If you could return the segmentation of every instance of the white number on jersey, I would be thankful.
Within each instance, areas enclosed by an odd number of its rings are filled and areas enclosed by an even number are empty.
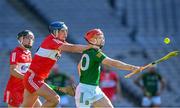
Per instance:
[[[85,71],[86,70],[88,69],[90,60],[89,56],[87,54],[83,54],[82,58],[81,59],[81,70]],[[84,67],[82,63],[83,61],[84,58],[86,62],[85,61],[85,65]]]

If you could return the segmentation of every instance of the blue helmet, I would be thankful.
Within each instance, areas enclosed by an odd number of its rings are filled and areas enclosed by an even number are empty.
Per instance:
[[[52,33],[55,31],[53,30],[60,30],[64,29],[67,30],[68,29],[64,22],[56,21],[52,22],[49,26],[49,32]]]

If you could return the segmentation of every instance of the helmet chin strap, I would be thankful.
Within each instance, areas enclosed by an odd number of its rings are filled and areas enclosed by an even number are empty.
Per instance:
[[[58,36],[58,30],[54,30],[51,34],[53,34],[53,35],[56,39]]]
[[[85,37],[85,39],[89,44],[94,45],[100,47],[100,50],[103,46],[104,45],[99,45],[89,42]],[[97,43],[97,39],[96,42],[94,43]]]
[[[18,40],[18,43],[22,45],[22,42]]]
[[[58,35],[58,30],[55,30],[55,36],[57,39]]]
[[[100,47],[100,49],[104,46],[100,45],[99,45],[92,43],[88,41],[87,41],[89,44],[94,45]],[[96,43],[97,43],[97,42],[96,41]]]

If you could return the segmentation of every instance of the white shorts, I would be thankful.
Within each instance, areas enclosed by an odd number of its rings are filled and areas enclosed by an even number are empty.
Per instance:
[[[143,97],[142,104],[142,106],[147,106],[156,105],[160,105],[161,104],[161,100],[160,96],[154,96],[150,98],[147,97]]]
[[[76,89],[76,93],[75,97],[76,105],[77,108],[90,108],[90,107],[92,104],[93,103],[104,97],[104,94],[99,87],[100,86],[96,86],[84,84],[80,83],[77,87]]]

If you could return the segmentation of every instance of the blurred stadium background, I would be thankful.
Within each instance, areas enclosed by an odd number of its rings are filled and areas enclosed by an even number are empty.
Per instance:
[[[3,94],[9,75],[9,53],[18,44],[16,38],[18,32],[24,29],[29,29],[33,31],[36,37],[34,46],[32,51],[34,53],[48,32],[47,25],[48,27],[49,22],[56,20],[64,21],[69,26],[69,32],[68,41],[72,43],[77,43],[86,44],[86,43],[83,37],[86,31],[92,28],[100,28],[105,32],[106,44],[103,51],[110,57],[121,60],[128,63],[136,65],[143,65],[157,59],[174,50],[180,49],[180,11],[180,0],[0,0],[0,41],[0,67],[1,71],[0,80],[0,106],[7,106],[3,101]],[[166,79],[167,85],[165,90],[162,94],[162,106],[176,107],[180,106],[180,80],[179,76],[180,68],[180,56],[169,60],[158,65],[158,69],[160,73]],[[130,79],[124,79],[123,77],[127,72],[116,70],[119,75],[123,90],[124,98],[120,103],[114,103],[116,107],[125,106],[131,107],[138,106],[142,95],[140,89],[133,84],[133,80],[136,76]],[[60,70],[74,76],[77,82],[78,76],[76,67],[79,57],[77,54],[64,53],[58,63]],[[169,45],[164,44],[163,40],[166,36],[170,36],[171,42]],[[74,101],[71,97],[72,102],[70,106],[74,106]]]

